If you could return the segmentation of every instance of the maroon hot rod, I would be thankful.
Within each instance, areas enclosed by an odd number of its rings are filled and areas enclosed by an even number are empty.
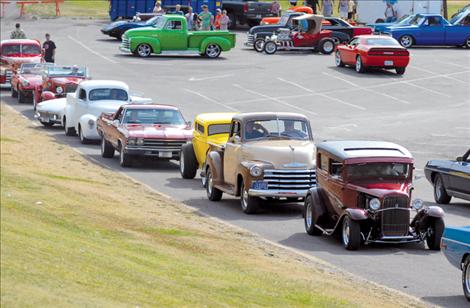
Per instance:
[[[103,113],[97,121],[97,130],[102,137],[101,146],[101,151],[102,157],[109,158],[114,157],[115,150],[119,151],[120,155],[120,165],[124,167],[130,166],[133,157],[142,156],[150,156],[162,159],[175,159],[179,161],[182,145],[191,140],[193,132],[191,128],[190,123],[186,122],[179,110],[175,106],[151,104],[126,104],[119,108],[118,112],[109,114]]]
[[[443,210],[436,206],[425,207],[422,201],[418,199],[411,202],[414,159],[407,149],[393,143],[369,141],[333,141],[320,143],[317,147],[316,167],[317,187],[310,189],[305,199],[304,223],[308,235],[341,234],[344,247],[349,250],[357,250],[361,244],[380,243],[405,243],[426,241],[430,250],[440,250],[440,240],[444,229]],[[415,217],[411,219],[412,210],[416,211]]]

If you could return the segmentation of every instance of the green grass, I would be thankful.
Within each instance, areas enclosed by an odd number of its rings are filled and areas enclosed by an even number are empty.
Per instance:
[[[65,0],[60,6],[61,16],[74,17],[106,18],[110,17],[109,16],[109,1],[105,0]],[[28,14],[40,16],[55,16],[55,4],[42,4],[26,5],[26,13]]]

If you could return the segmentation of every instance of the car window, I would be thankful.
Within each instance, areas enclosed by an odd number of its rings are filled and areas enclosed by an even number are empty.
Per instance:
[[[124,123],[131,124],[150,124],[173,125],[181,125],[186,124],[181,114],[178,110],[171,109],[149,108],[137,109],[139,108],[127,108],[124,115]]]
[[[22,54],[27,55],[33,55],[40,54],[41,52],[41,50],[39,46],[38,45],[26,44],[24,45],[22,45]]]
[[[198,132],[202,134],[204,134],[204,126],[198,122],[197,121],[195,126],[197,127],[195,127]]]
[[[172,21],[168,21],[167,26],[166,24],[166,29],[169,30],[180,30],[182,29],[182,25],[181,21],[178,21],[174,20]]]
[[[375,38],[370,38],[366,39],[366,45],[373,46],[401,46],[395,39],[386,37],[379,37]]]
[[[424,19],[424,17],[420,15],[415,15],[409,22],[410,25],[417,25],[421,24],[421,23]]]
[[[110,88],[102,88],[98,89],[94,89],[90,91],[89,96],[89,101],[108,100],[114,100],[127,101],[128,99],[128,95],[126,91],[122,89]]]
[[[331,175],[334,177],[341,177],[343,169],[343,165],[342,163],[332,159],[330,159],[329,170],[330,175]]]
[[[362,163],[360,164],[349,165],[347,171],[349,178],[374,178],[378,179],[389,178],[398,178],[400,179],[407,178],[409,173],[409,165],[402,163]]]
[[[320,168],[325,171],[328,171],[328,159],[325,155],[321,154],[320,155]]]
[[[431,26],[440,26],[441,24],[441,18],[436,16],[430,16],[432,17],[428,17],[424,23],[424,25]]]
[[[79,99],[86,101],[86,91],[84,89],[80,89],[79,94]]]
[[[208,134],[209,136],[217,134],[228,134],[230,131],[230,124],[213,124],[208,126]]]
[[[241,127],[239,122],[238,121],[234,121],[231,125],[231,129],[230,136],[231,138],[237,136],[241,137]]]

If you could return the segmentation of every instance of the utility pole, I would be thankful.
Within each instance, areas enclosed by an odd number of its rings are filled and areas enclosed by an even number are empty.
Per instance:
[[[448,13],[447,4],[447,0],[443,0],[443,12],[444,18],[448,19]]]

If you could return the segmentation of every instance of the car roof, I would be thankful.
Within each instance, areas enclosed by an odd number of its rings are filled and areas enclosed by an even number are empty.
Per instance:
[[[231,122],[231,121],[233,117],[237,113],[229,112],[223,112],[219,113],[205,113],[197,115],[195,120],[201,122]]]
[[[120,88],[124,89],[128,92],[129,88],[127,84],[121,81],[109,80],[85,80],[80,83],[80,87],[81,87],[88,91],[89,90],[97,88],[109,87]]]
[[[351,140],[349,141],[329,141],[323,142],[317,145],[317,150],[322,151],[320,150],[330,153],[339,159],[344,160],[353,158],[376,157],[408,158],[412,158],[411,153],[405,148],[395,143],[380,141],[367,141]]]
[[[279,118],[290,118],[302,120],[309,121],[307,117],[301,114],[296,113],[280,112],[255,112],[251,113],[240,113],[233,116],[233,118],[242,122],[246,121],[261,120],[269,120]]]
[[[165,109],[178,110],[178,108],[174,106],[170,105],[160,104],[150,103],[148,104],[127,104],[123,106],[124,108],[143,109]]]
[[[39,41],[30,39],[8,39],[6,40],[2,40],[0,44],[33,44],[40,45]]]

